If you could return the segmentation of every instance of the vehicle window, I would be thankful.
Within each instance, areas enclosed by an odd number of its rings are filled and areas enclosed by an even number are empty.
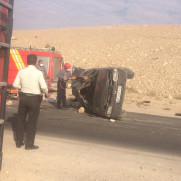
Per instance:
[[[48,75],[49,67],[49,57],[37,56],[37,62],[40,60],[42,60],[47,73]]]

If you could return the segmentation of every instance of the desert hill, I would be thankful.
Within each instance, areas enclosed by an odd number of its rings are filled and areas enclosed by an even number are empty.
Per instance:
[[[12,46],[44,48],[46,46],[53,46],[62,53],[65,62],[69,62],[73,65],[79,66],[84,68],[99,67],[108,67],[113,66],[117,67],[122,66],[132,69],[135,73],[135,77],[127,82],[128,89],[134,92],[138,92],[140,94],[159,97],[165,97],[181,99],[181,25],[121,25],[119,26],[89,27],[71,28],[65,28],[42,30],[25,30],[13,31],[13,35]]]

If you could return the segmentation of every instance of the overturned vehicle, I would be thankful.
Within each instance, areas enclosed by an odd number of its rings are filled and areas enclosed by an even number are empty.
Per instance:
[[[77,77],[77,79],[72,81],[72,92],[73,94],[76,98],[79,103],[84,107],[85,107],[86,111],[100,116],[103,117],[109,118],[113,118],[115,119],[120,117],[122,113],[122,108],[125,92],[127,79],[131,79],[134,77],[134,73],[132,70],[125,68],[100,68],[88,69],[86,70],[79,67],[73,67],[73,75]],[[87,77],[86,80],[81,77]]]

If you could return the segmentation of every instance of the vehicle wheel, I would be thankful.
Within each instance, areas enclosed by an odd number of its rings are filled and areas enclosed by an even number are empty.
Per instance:
[[[121,67],[120,69],[124,70],[127,74],[127,79],[132,79],[134,76],[134,72],[131,70],[127,68]]]

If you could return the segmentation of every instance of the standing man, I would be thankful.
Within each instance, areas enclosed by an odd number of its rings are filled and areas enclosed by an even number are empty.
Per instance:
[[[45,96],[49,97],[47,85],[44,79],[42,72],[38,70],[35,66],[37,61],[37,57],[35,54],[31,54],[27,56],[27,63],[29,65],[25,68],[19,71],[17,75],[13,84],[14,87],[21,90],[19,94],[20,96],[18,112],[18,119],[16,125],[16,136],[17,138],[16,143],[16,147],[19,148],[24,145],[24,127],[26,120],[27,115],[28,115],[27,128],[27,138],[25,144],[25,149],[28,150],[34,149],[38,149],[39,147],[34,145],[35,136],[36,132],[36,128],[39,114],[41,101],[42,97],[41,93],[45,93]]]
[[[41,71],[45,77],[46,75],[47,77],[47,72],[45,68],[42,60],[39,60],[38,62],[37,69]]]
[[[71,65],[69,63],[65,63],[64,68],[59,71],[57,75],[58,79],[57,86],[57,108],[60,109],[62,107],[64,107],[65,109],[66,105],[66,82],[69,81],[67,80],[71,78]]]

